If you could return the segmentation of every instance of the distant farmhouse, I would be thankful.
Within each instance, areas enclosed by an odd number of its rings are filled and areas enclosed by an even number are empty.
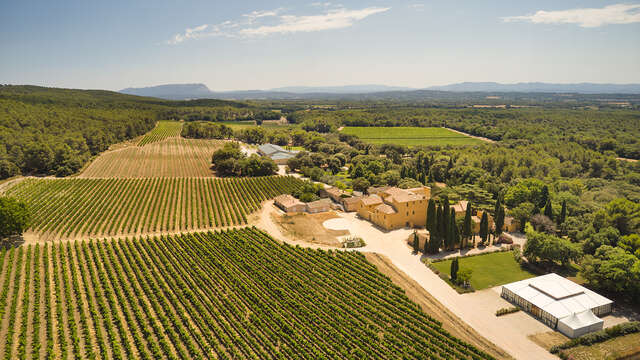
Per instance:
[[[276,164],[281,165],[285,165],[289,159],[293,158],[299,151],[293,151],[284,149],[280,146],[273,144],[263,144],[258,147],[258,151],[260,155],[266,156],[272,159]]]
[[[501,296],[512,303],[520,307],[550,327],[559,331],[572,339],[594,331],[602,330],[604,321],[596,316],[608,315],[612,310],[612,301],[563,277],[553,273],[515,282],[503,286]]]

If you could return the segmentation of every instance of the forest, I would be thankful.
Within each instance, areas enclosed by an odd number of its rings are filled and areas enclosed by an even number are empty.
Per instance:
[[[27,86],[0,85],[0,180],[17,175],[47,175],[66,176],[76,173],[94,156],[108,149],[110,145],[140,136],[151,130],[159,120],[192,118],[218,120],[253,119],[257,117],[268,119],[279,118],[279,114],[244,103],[218,100],[170,101],[126,95],[108,91],[59,89]]]
[[[623,109],[605,109],[597,110],[590,107],[577,109],[568,107],[558,109],[554,108],[531,107],[498,109],[417,107],[371,106],[358,109],[298,111],[286,116],[290,122],[302,124],[304,129],[322,132],[328,132],[342,126],[406,126],[429,127],[447,127],[498,141],[520,141],[527,144],[546,142],[575,142],[588,149],[603,153],[611,151],[620,157],[640,159],[640,112]]]

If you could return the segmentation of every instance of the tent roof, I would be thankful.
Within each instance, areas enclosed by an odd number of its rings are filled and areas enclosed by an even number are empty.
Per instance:
[[[579,313],[574,313],[558,321],[562,323],[574,330],[579,329],[603,322],[603,320],[594,315],[591,310],[587,310]]]
[[[504,285],[502,286],[558,319],[563,318],[575,313],[580,313],[594,308],[612,303],[612,301],[598,294],[554,273],[549,274]]]

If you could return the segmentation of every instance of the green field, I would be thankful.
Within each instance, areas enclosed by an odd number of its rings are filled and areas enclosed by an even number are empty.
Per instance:
[[[464,269],[469,268],[473,271],[471,279],[471,284],[475,290],[479,290],[517,281],[536,276],[536,275],[522,268],[515,260],[512,252],[496,252],[483,255],[459,258],[459,263],[460,269]],[[432,263],[432,266],[442,273],[449,274],[450,270],[451,260],[436,262]]]
[[[237,230],[103,241],[56,242],[0,250],[1,313],[5,331],[0,341],[0,354],[6,359],[40,358],[47,359],[420,359],[492,359],[489,355],[449,334],[440,323],[425,313],[359,252],[330,252],[280,244],[254,227]]]
[[[347,134],[354,135],[366,142],[373,144],[393,144],[409,146],[432,145],[438,146],[451,145],[468,145],[481,144],[482,140],[474,138],[458,133],[452,131],[445,128],[433,127],[421,128],[423,127],[345,127],[341,132]]]

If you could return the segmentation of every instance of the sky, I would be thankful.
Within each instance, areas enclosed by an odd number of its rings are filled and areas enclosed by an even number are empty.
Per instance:
[[[57,87],[118,90],[123,88],[175,83],[204,83],[213,91],[263,89],[287,86],[333,86],[363,84],[380,84],[418,88],[469,81],[574,83],[579,82],[614,83],[640,83],[640,2],[540,0],[536,1],[493,0],[489,1],[466,0],[446,1],[360,0],[332,2],[299,1],[137,0],[88,1],[84,0],[21,0],[0,2],[0,84],[30,84]]]

